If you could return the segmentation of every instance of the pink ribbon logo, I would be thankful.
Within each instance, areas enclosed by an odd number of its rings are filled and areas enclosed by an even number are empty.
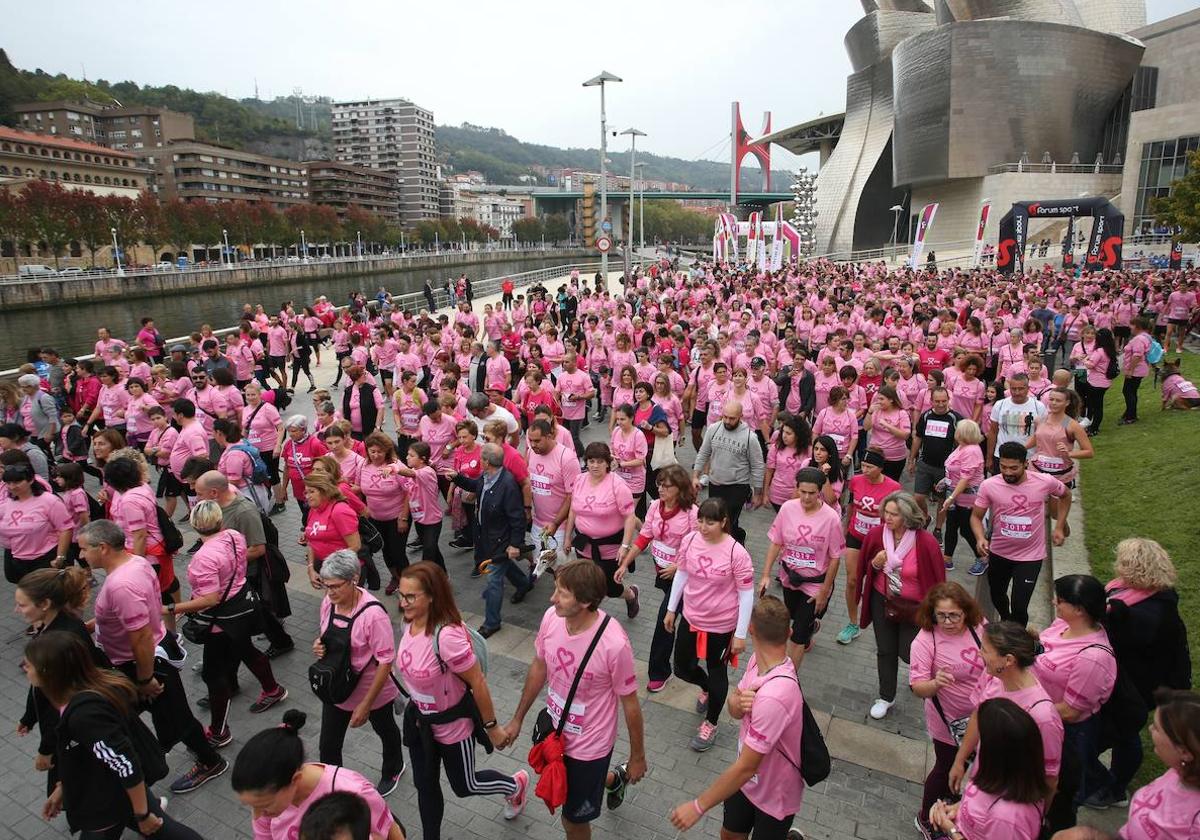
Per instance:
[[[595,495],[588,495],[585,499],[585,508],[590,509],[593,505],[596,499]]]
[[[797,531],[798,539],[803,542],[808,542],[812,535],[812,530],[811,526],[805,524],[797,525]]]
[[[545,466],[542,462],[535,465],[535,471],[539,473],[545,473]]]
[[[10,517],[11,522],[14,527],[19,526],[20,522],[24,516],[24,511],[20,510],[15,510],[11,512]]]
[[[400,655],[400,664],[402,670],[406,670],[412,661],[412,653],[408,650],[403,650]]]
[[[705,553],[697,556],[696,561],[700,575],[704,577],[709,577],[714,561],[713,557]]]
[[[567,648],[558,648],[555,654],[555,658],[557,662],[554,669],[554,673],[562,672],[568,677],[573,676],[570,667],[575,663],[575,654]]]
[[[1012,504],[1015,511],[1025,510],[1028,505],[1028,498],[1023,494],[1017,494],[1012,497]]]

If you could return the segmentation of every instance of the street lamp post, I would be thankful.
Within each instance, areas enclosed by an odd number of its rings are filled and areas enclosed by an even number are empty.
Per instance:
[[[601,136],[600,159],[601,201],[600,215],[602,225],[607,219],[606,134],[607,136],[605,97],[604,86],[606,82],[622,82],[622,78],[603,70],[600,74],[583,83],[584,87],[599,86],[601,97]],[[608,265],[608,257],[607,252],[601,252],[601,273],[607,283]]]
[[[225,255],[223,262],[227,267],[232,267],[232,257],[229,243],[227,230],[223,229],[222,234],[224,243]]]
[[[114,226],[111,230],[114,252],[114,257],[116,261],[117,273],[118,275],[123,276],[124,272],[121,261],[120,252],[117,237],[117,230]]]
[[[643,162],[634,164],[638,174],[638,186],[639,206],[638,210],[639,224],[639,252],[644,251],[645,246],[644,231],[644,168],[646,164]]]
[[[893,239],[892,243],[893,247],[892,262],[894,262],[897,258],[898,223],[900,215],[904,209],[902,205],[897,204],[892,206],[890,209],[894,214]]]
[[[625,264],[624,271],[626,283],[630,282],[632,270],[634,185],[636,158],[636,137],[648,135],[636,128],[631,127],[620,133],[624,135],[629,135],[631,139],[631,153],[629,195],[628,210],[629,214],[627,239],[625,251]]]
[[[363,258],[363,251],[361,235],[361,231],[356,231],[356,234],[358,246],[358,259],[360,262]]]
[[[302,250],[301,261],[306,263],[308,261],[307,248],[307,244],[304,230],[300,229],[301,246]]]

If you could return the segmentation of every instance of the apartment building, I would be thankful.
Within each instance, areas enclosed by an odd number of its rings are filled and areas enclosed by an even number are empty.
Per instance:
[[[190,140],[173,141],[145,158],[158,172],[157,192],[162,200],[178,198],[188,201],[204,201],[210,203],[238,200],[271,202],[278,209],[305,202],[306,185],[303,166],[300,162],[249,153],[218,145]]]
[[[0,126],[0,186],[18,187],[25,182],[36,179],[60,183],[65,187],[92,191],[100,195],[115,195],[133,197],[148,186],[153,173],[139,163],[138,157],[130,152],[118,151],[67,137],[33,133]]]
[[[19,128],[30,132],[79,140],[117,150],[138,152],[159,148],[174,140],[194,139],[195,135],[194,121],[191,115],[156,107],[105,105],[87,101],[77,102],[61,100],[13,105]]]
[[[365,167],[357,166],[338,161],[315,160],[302,162],[308,200],[313,203],[329,205],[336,208],[341,217],[352,204],[391,221],[400,221],[400,190],[396,179],[392,174]]]

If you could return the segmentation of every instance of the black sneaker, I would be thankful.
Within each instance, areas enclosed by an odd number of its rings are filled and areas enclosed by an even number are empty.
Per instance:
[[[198,539],[185,551],[190,555],[195,554],[199,550],[202,545],[202,541]]]
[[[404,774],[406,767],[402,767],[399,773],[393,776],[382,776],[376,786],[377,792],[381,797],[385,797],[392,793],[397,788],[400,777]]]
[[[283,502],[278,502],[274,504],[269,513],[270,517],[284,513],[286,510],[286,506]]]
[[[474,564],[471,571],[470,576],[472,579],[476,579],[482,577],[482,572],[478,564]]]
[[[197,789],[208,781],[224,774],[229,768],[229,762],[221,758],[217,763],[211,766],[206,766],[198,762],[186,773],[171,783],[170,790],[176,794],[187,794]]]
[[[288,696],[287,689],[281,686],[277,686],[276,690],[272,692],[261,692],[259,696],[249,708],[250,713],[260,713],[264,712],[276,704],[285,700]]]
[[[448,543],[449,547],[457,549],[470,549],[474,547],[474,543],[461,538],[455,538]]]
[[[530,584],[517,590],[512,596],[509,603],[518,604],[523,602],[528,594],[532,589],[534,585]]]
[[[274,659],[287,653],[292,652],[295,648],[294,642],[290,642],[285,646],[280,646],[272,645],[264,652],[268,659]]]
[[[230,728],[226,725],[221,733],[214,733],[210,727],[206,727],[204,731],[208,744],[215,749],[219,749],[229,745],[233,740]]]
[[[628,782],[627,763],[620,763],[614,770],[614,784],[610,787],[605,784],[606,798],[606,805],[609,810],[615,810],[623,804]]]

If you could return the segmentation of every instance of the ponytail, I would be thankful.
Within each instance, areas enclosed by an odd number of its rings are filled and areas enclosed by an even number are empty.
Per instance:
[[[285,712],[280,725],[259,732],[248,741],[239,753],[234,763],[231,778],[231,785],[235,792],[254,791],[276,792],[290,785],[295,775],[304,764],[304,746],[300,733],[308,717],[299,710],[292,709]]]

